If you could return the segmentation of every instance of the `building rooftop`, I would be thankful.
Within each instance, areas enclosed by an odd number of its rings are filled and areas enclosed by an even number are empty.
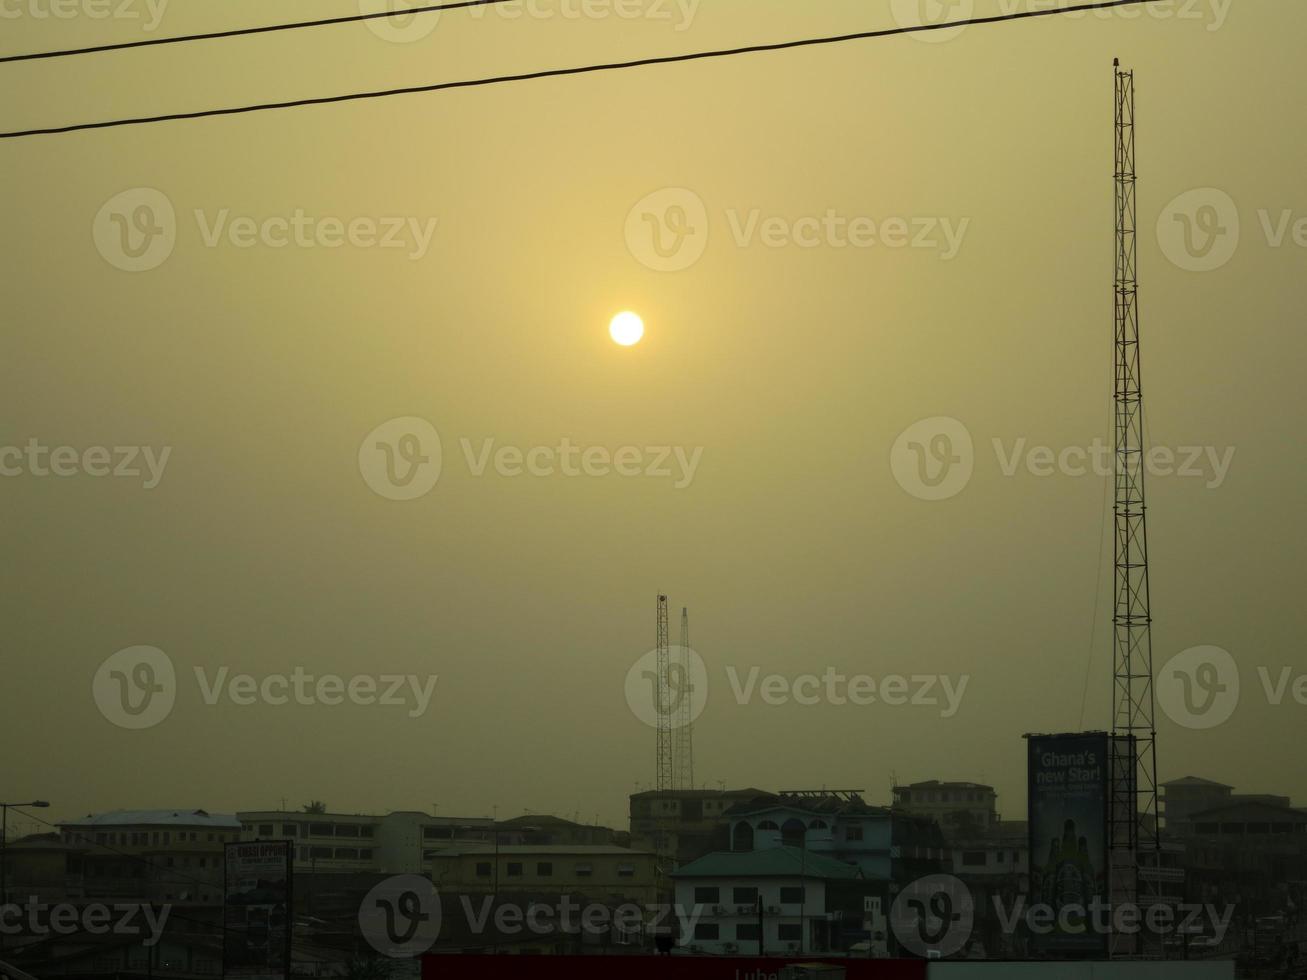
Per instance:
[[[901,784],[894,787],[895,791],[906,789],[912,790],[919,789],[969,789],[993,792],[993,786],[986,784],[964,781],[950,781],[928,780],[907,784]]]
[[[505,829],[520,829],[528,832],[533,829],[554,828],[577,828],[595,830],[610,830],[608,828],[593,824],[583,824],[564,818],[547,814],[528,814],[521,816],[500,821],[495,825]]]
[[[816,796],[808,794],[760,794],[757,798],[739,801],[726,812],[727,816],[736,817],[778,809],[796,810],[815,815],[854,815],[861,814],[888,815],[890,809],[866,803],[860,797],[843,794],[835,794],[827,796]]]
[[[746,788],[734,790],[708,789],[673,790],[648,790],[635,793],[630,796],[631,800],[646,798],[675,799],[680,798],[737,797],[752,797],[768,795],[767,791],[754,788]]]
[[[180,826],[240,831],[241,827],[240,821],[233,815],[221,814],[211,814],[202,809],[127,810],[111,811],[98,814],[89,814],[85,817],[61,822],[58,826],[67,827]]]
[[[861,879],[862,874],[858,867],[795,847],[780,846],[757,851],[739,852],[721,851],[711,853],[672,872],[671,878],[801,877],[832,879]]]
[[[1186,776],[1181,778],[1162,782],[1160,785],[1164,787],[1181,786],[1206,786],[1214,788],[1233,789],[1233,787],[1222,783],[1195,776]]]

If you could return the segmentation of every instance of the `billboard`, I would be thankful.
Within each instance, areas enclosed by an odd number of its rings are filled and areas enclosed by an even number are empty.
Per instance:
[[[1027,924],[1032,955],[1090,957],[1106,957],[1108,937],[1104,929],[1095,929],[1091,909],[1107,905],[1108,853],[1107,826],[1110,770],[1107,733],[1028,736],[1028,798],[1030,887]]]
[[[223,976],[262,980],[288,980],[290,973],[292,922],[292,843],[288,841],[254,841],[226,844],[224,853],[225,871],[224,897]]]

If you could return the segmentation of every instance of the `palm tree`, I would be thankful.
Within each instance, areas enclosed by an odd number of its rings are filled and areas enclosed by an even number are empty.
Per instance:
[[[310,814],[325,814],[327,811],[326,804],[318,800],[313,800],[303,806],[303,811]]]

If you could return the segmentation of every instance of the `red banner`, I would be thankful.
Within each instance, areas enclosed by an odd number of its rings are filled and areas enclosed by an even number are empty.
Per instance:
[[[785,965],[820,963],[843,969],[846,980],[924,980],[927,974],[925,960],[854,959],[842,958],[826,959],[821,957],[789,958],[675,956],[600,956],[459,955],[431,955],[423,958],[422,980],[447,980],[454,977],[475,977],[479,980],[514,980],[520,978],[564,977],[568,980],[666,980],[779,980]]]

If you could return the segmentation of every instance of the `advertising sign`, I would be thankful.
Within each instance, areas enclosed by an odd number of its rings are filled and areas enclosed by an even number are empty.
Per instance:
[[[290,841],[255,841],[225,844],[224,931],[223,949],[224,976],[255,980],[289,980],[292,921],[292,854]]]
[[[1030,948],[1033,955],[1091,957],[1106,956],[1108,935],[1101,929],[1094,929],[1090,908],[1107,904],[1107,816],[1110,770],[1106,733],[1081,734],[1028,736],[1030,867],[1029,910]]]

